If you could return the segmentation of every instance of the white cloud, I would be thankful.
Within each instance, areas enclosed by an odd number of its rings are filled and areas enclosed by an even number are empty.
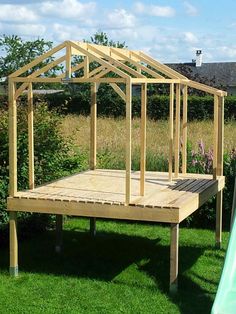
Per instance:
[[[198,9],[190,3],[186,1],[183,3],[186,13],[191,16],[195,16],[198,15]]]
[[[107,20],[105,24],[111,28],[132,28],[134,27],[136,23],[136,19],[134,15],[130,13],[123,9],[115,9],[115,10],[107,14]]]
[[[18,22],[22,23],[24,21],[30,23],[28,22],[33,22],[37,20],[38,20],[38,15],[32,10],[28,7],[21,5],[16,5],[0,4],[0,18],[1,22]]]
[[[95,12],[96,7],[96,3],[94,2],[88,2],[84,3],[80,2],[77,0],[66,0],[60,1],[56,0],[58,1],[47,1],[42,3],[41,8],[40,10],[43,15],[52,16],[53,18],[58,17],[65,19],[80,19],[85,20]]]
[[[236,56],[236,48],[234,45],[233,47],[227,46],[222,46],[217,49],[222,56],[233,59],[234,58],[235,60]]]
[[[152,5],[146,5],[141,2],[136,2],[134,6],[135,12],[138,14],[144,14],[152,16],[161,17],[171,17],[175,15],[175,11],[172,7],[168,6],[164,6]]]
[[[198,43],[199,40],[198,39],[192,32],[184,32],[183,34],[183,38],[185,42],[192,44],[194,44]]]
[[[70,40],[81,41],[91,36],[91,32],[95,32],[97,30],[93,29],[81,28],[75,25],[71,26],[72,25],[66,25],[58,23],[54,23],[50,29],[52,38],[56,41],[61,41]]]

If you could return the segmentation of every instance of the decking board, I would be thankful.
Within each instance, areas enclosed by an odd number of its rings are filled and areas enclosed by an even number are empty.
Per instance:
[[[169,222],[179,222],[185,218],[198,208],[200,203],[201,204],[219,191],[224,187],[224,177],[218,177],[217,180],[213,180],[211,175],[187,174],[181,175],[176,179],[173,177],[172,183],[168,179],[168,173],[160,172],[147,172],[145,182],[145,196],[139,196],[140,172],[138,171],[132,172],[131,181],[131,200],[129,205],[125,207],[125,171],[119,170],[113,170],[99,169],[97,170],[90,170],[74,175],[37,187],[32,190],[18,191],[14,197],[8,197],[8,210],[13,211],[26,211],[73,215],[123,219],[130,219],[154,221]]]

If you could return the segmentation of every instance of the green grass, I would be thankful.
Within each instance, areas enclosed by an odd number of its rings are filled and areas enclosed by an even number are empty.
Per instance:
[[[209,313],[216,291],[223,263],[229,233],[223,233],[223,250],[215,250],[214,245],[214,233],[208,230],[186,229],[180,229],[180,260],[179,293],[172,298],[168,293],[169,267],[169,228],[156,225],[129,223],[109,221],[97,221],[97,235],[94,239],[90,237],[88,231],[89,221],[85,219],[68,219],[64,226],[64,249],[61,255],[54,254],[54,243],[55,235],[53,230],[20,241],[19,252],[20,277],[11,279],[8,275],[8,250],[1,247],[0,270],[0,313],[136,313]]]

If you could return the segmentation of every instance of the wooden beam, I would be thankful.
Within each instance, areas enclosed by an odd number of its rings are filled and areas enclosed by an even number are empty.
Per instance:
[[[219,124],[218,117],[218,106],[219,104],[218,100],[219,100],[217,95],[214,95],[214,136],[213,141],[214,145],[213,152],[213,179],[215,180],[217,176],[217,166],[218,148],[218,122]]]
[[[126,101],[126,96],[125,94],[121,89],[116,83],[110,83],[109,85],[113,88],[116,93],[125,101]]]
[[[83,62],[82,62],[71,68],[71,73],[72,73],[79,70],[83,68],[85,64],[84,60]],[[65,78],[65,73],[63,73],[59,75],[58,74],[57,78]]]
[[[90,60],[88,56],[85,56],[84,61],[84,77],[87,78],[89,77],[89,68]]]
[[[135,77],[144,78],[145,76],[133,69],[119,61],[113,58],[109,55],[101,51],[93,46],[89,44],[87,45],[88,49],[89,49],[102,57],[107,59],[110,63],[116,66],[116,69],[120,68],[124,70],[130,74],[128,75],[134,75]],[[120,74],[116,72],[118,70],[116,70],[115,73]]]
[[[224,149],[223,145],[224,131],[224,98],[222,97],[218,97],[218,141],[217,166],[217,170],[216,172],[218,176],[222,176],[223,174],[223,155]],[[216,200],[216,247],[220,248],[221,247],[222,237],[222,213],[223,195],[223,191],[221,191],[217,193]]]
[[[56,240],[55,251],[56,253],[60,253],[62,249],[62,245],[63,241],[62,239],[63,233],[63,215],[58,215],[57,213],[56,218]]]
[[[18,276],[18,249],[17,230],[17,212],[10,212],[9,221],[9,225],[10,231],[9,229],[10,237],[10,264],[9,271],[11,276]]]
[[[67,78],[71,78],[71,47],[70,43],[67,43],[66,48],[66,73],[65,77]]]
[[[100,66],[91,71],[88,75],[88,77],[93,77],[94,75],[94,77],[106,68],[104,66]]]
[[[33,96],[32,83],[30,83],[28,89],[28,143],[29,163],[29,189],[34,189],[35,182],[34,173],[34,125],[33,106]]]
[[[169,167],[168,165],[169,171],[169,180],[171,183],[172,179],[173,167],[172,168],[173,160],[173,139],[174,129],[173,125],[174,121],[174,85],[172,82],[170,85],[170,91],[169,110]]]
[[[129,79],[129,75],[128,75],[116,67],[112,65],[110,63],[99,57],[95,54],[90,52],[87,50],[72,42],[71,43],[72,46],[80,51],[86,55],[90,57],[96,61],[100,64],[105,66],[105,67],[110,69],[110,71],[112,71],[120,76],[124,78]]]
[[[176,84],[176,110],[175,129],[175,177],[178,178],[179,174],[179,161],[180,143],[180,84]]]
[[[25,82],[29,83],[33,82],[38,83],[40,82],[45,83],[54,83],[58,82],[61,83],[65,82],[74,83],[89,83],[93,82],[102,83],[125,83],[127,79],[118,77],[117,78],[113,78],[109,77],[105,78],[100,78],[98,79],[96,75],[96,77],[90,78],[81,78],[83,77],[77,78],[71,78],[67,80],[64,78],[59,77],[53,78],[40,77],[34,78],[21,77],[12,79],[12,82]],[[110,70],[110,68],[108,72],[112,71]],[[104,74],[105,73],[101,74],[104,75]]]
[[[190,87],[200,90],[205,91],[203,92],[209,93],[214,95],[223,96],[227,96],[227,92],[220,90],[217,89],[206,85],[201,83],[196,82],[189,80],[185,81],[182,83],[185,84]]]
[[[91,105],[90,124],[90,169],[93,170],[96,168],[96,152],[97,136],[96,131],[97,133],[97,83],[92,83],[91,86]]]
[[[9,192],[10,196],[14,196],[17,192],[17,111],[15,95],[16,85],[10,78],[9,81]]]
[[[178,265],[179,245],[179,224],[171,224],[171,234],[170,253],[170,285],[169,287],[170,293],[176,293],[178,288]]]
[[[183,136],[182,155],[182,173],[185,174],[186,174],[187,170],[187,127],[188,127],[187,123],[187,119],[188,101],[188,90],[186,84],[183,88],[183,128],[182,132]]]
[[[149,66],[156,70],[157,71],[159,71],[158,70],[155,65],[156,64],[154,64],[141,55],[140,54],[139,52],[131,51],[131,60],[132,58],[132,61],[134,56],[136,60],[137,59],[140,62],[142,62],[146,64],[145,68],[149,68],[146,66]],[[152,71],[156,73],[156,77],[163,79],[164,79],[164,76],[163,76],[157,72],[156,72],[150,69]]]
[[[131,198],[131,159],[132,155],[131,148],[131,129],[132,109],[132,85],[129,79],[126,85],[126,181],[125,206],[129,205]]]
[[[40,75],[41,74],[46,72],[55,66],[65,61],[66,57],[67,56],[62,56],[62,57],[54,61],[53,61],[47,65],[41,68],[30,75],[26,76],[29,78],[34,78]],[[21,95],[23,91],[27,88],[28,84],[29,83],[24,83],[17,89],[15,95],[16,99]],[[65,76],[64,75],[64,73],[63,73],[61,77]],[[60,77],[59,75],[58,77]],[[29,81],[30,83],[30,80]]]
[[[25,72],[35,66],[39,63],[43,61],[45,59],[53,55],[53,54],[66,47],[66,42],[63,42],[63,43],[55,47],[49,51],[45,53],[28,64],[22,67],[21,68],[10,75],[9,74],[9,78],[18,77]]]
[[[154,69],[155,68],[159,71],[163,73],[171,78],[187,79],[186,77],[176,71],[165,65],[159,62],[153,58],[142,52],[140,52],[140,55],[145,58],[152,67],[152,63],[154,65]]]
[[[154,78],[148,78],[144,77],[146,78],[131,78],[131,82],[134,84],[140,84],[144,83],[155,84],[166,84],[175,83],[179,83],[182,81],[179,79],[170,79],[160,78],[162,79]]]
[[[141,136],[140,141],[141,139],[140,148],[141,152],[140,171],[140,195],[144,197],[145,191],[145,181],[146,161],[146,126],[147,106],[147,83],[146,85],[145,83],[141,85]]]
[[[138,61],[133,60],[131,52],[130,57],[125,56],[122,52],[118,51],[113,48],[111,48],[111,51],[118,56],[120,56],[125,61],[129,62],[137,67],[137,71],[138,73],[142,73],[141,70],[142,70],[147,73],[151,75],[155,78],[161,78],[163,77],[156,72],[143,65],[142,64],[137,62]]]

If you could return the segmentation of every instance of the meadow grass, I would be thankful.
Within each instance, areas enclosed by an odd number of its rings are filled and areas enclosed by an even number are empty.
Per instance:
[[[168,292],[169,270],[169,228],[155,224],[144,224],[97,220],[97,235],[94,239],[88,233],[89,219],[69,219],[65,222],[63,236],[64,240],[63,251],[59,256],[54,251],[55,235],[53,230],[20,241],[19,260],[20,274],[18,278],[8,277],[8,250],[1,247],[0,272],[0,312],[5,314],[22,313],[77,313],[193,313],[209,313],[215,296],[222,268],[229,233],[223,233],[223,248],[217,251],[214,247],[214,231],[180,228],[180,249],[179,292],[172,297]]]
[[[126,140],[125,125],[125,119],[104,118],[100,117],[97,121],[97,150],[100,164],[105,166],[110,163],[111,163],[110,167],[115,167],[124,166],[125,156],[125,144]],[[147,165],[150,170],[156,170],[154,165],[160,157],[167,160],[169,147],[168,135],[168,121],[164,120],[155,121],[151,120],[147,120]],[[90,126],[89,125],[90,121],[89,117],[73,115],[66,115],[62,121],[61,132],[66,137],[72,137],[72,140],[75,147],[81,151],[88,153],[89,151]],[[199,140],[203,141],[206,149],[213,148],[213,122],[209,120],[204,121],[193,121],[188,123],[188,139],[191,144],[193,149],[197,151]],[[137,164],[139,159],[140,143],[140,118],[136,118],[132,120],[132,147],[133,163]],[[236,121],[230,121],[225,124],[225,139],[224,143],[225,151],[229,151],[236,147]]]

